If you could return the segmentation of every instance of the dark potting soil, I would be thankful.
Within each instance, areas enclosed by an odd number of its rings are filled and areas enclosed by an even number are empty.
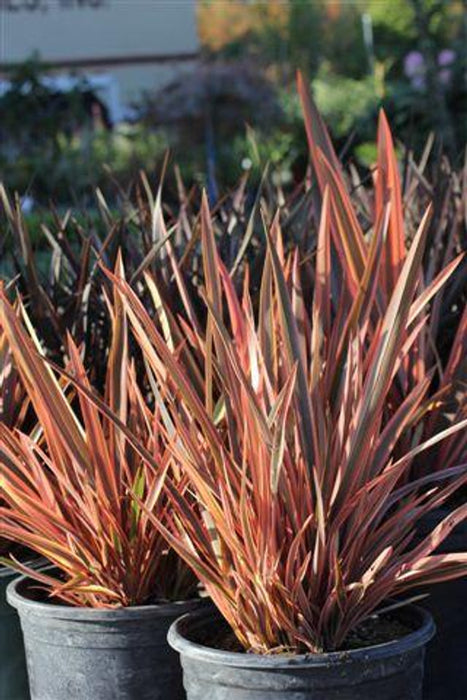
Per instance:
[[[395,641],[413,632],[416,628],[409,626],[406,622],[399,619],[396,613],[385,613],[381,614],[374,614],[358,625],[347,637],[344,643],[338,651],[348,651]],[[199,630],[196,635],[190,635],[191,641],[217,650],[240,653],[247,653],[240,643],[231,629],[223,621],[219,621],[216,631],[208,630]],[[290,652],[282,652],[287,654]]]
[[[355,629],[350,632],[345,641],[342,650],[351,650],[395,641],[413,632],[414,628],[409,626],[394,615],[387,614],[381,615],[375,614],[370,617],[358,625]]]

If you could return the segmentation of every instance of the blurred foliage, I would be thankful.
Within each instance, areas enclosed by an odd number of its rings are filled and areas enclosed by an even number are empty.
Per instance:
[[[87,128],[69,138],[62,133],[55,136],[56,148],[50,149],[47,143],[34,148],[32,152],[27,150],[23,151],[13,160],[0,157],[0,171],[2,178],[14,190],[24,193],[30,192],[39,200],[67,201],[76,198],[85,203],[91,198],[94,189],[98,187],[104,191],[108,191],[110,183],[109,173],[120,180],[122,187],[128,186],[142,168],[152,172],[160,163],[169,144],[163,134],[150,133],[140,125],[122,125],[109,132]]]
[[[251,170],[257,159],[251,157],[251,133],[258,131],[261,143],[267,151],[266,160],[271,159],[277,163],[284,153],[282,128],[287,128],[288,118],[276,87],[262,72],[246,61],[233,62],[213,60],[202,64],[189,73],[178,77],[155,95],[147,95],[144,103],[140,107],[140,117],[150,130],[164,129],[170,136],[173,160],[178,163],[186,179],[208,185],[215,200],[220,187],[232,187],[245,170]]]
[[[85,202],[91,198],[95,187],[109,190],[109,170],[125,188],[138,174],[141,169],[152,170],[159,166],[169,145],[164,132],[151,133],[140,124],[120,124],[112,128],[104,105],[98,100],[84,80],[65,93],[55,90],[43,80],[47,69],[34,59],[18,67],[10,76],[10,87],[0,97],[0,179],[4,180],[12,190],[17,190],[24,196],[30,194],[40,200],[68,201],[73,197]]]
[[[216,55],[220,53],[229,58],[250,57],[259,60],[263,66],[276,66],[279,76],[290,78],[296,68],[307,69],[311,74],[317,70],[323,58],[331,62],[336,72],[345,69],[353,78],[365,71],[366,54],[362,36],[359,10],[351,3],[329,3],[322,0],[288,0],[271,0],[267,2],[243,2],[220,3],[215,0],[201,0],[198,7],[199,27],[201,42],[208,52]]]
[[[87,120],[88,116],[83,96],[87,89],[85,81],[79,81],[77,85],[65,94],[56,92],[42,80],[43,69],[37,56],[33,56],[31,59],[13,68],[9,76],[9,86],[0,97],[0,132],[2,136],[2,150],[9,152],[13,155],[20,150],[32,150],[39,147],[43,140],[51,150],[59,147],[58,138],[61,133],[71,134],[73,130]]]
[[[298,182],[305,173],[308,156],[294,82],[296,67],[304,70],[310,81],[316,100],[340,151],[366,169],[374,160],[374,127],[379,107],[384,106],[397,139],[420,157],[430,132],[435,132],[438,151],[445,150],[454,164],[460,166],[467,135],[467,27],[466,0],[284,0],[219,2],[215,0],[198,0],[198,22],[204,57],[194,72],[176,79],[157,94],[147,95],[136,106],[134,123],[112,126],[102,106],[84,81],[67,93],[56,93],[41,80],[46,67],[33,60],[11,74],[11,89],[0,97],[0,178],[23,195],[31,194],[35,200],[90,203],[95,187],[114,194],[110,181],[115,177],[123,189],[130,189],[142,168],[151,179],[160,169],[166,150],[170,149],[172,162],[178,163],[187,184],[207,185],[213,200],[249,170],[251,183],[256,184],[266,163],[271,163],[273,178],[283,184]],[[176,195],[177,182],[169,178],[167,196]]]
[[[329,127],[337,138],[344,138],[358,124],[362,132],[374,130],[374,115],[380,102],[381,96],[373,77],[367,76],[360,80],[334,74],[325,67],[319,72],[317,77],[313,82],[314,94],[317,104]]]
[[[466,81],[467,19],[465,2],[461,0],[294,0],[287,1],[218,3],[214,0],[201,0],[199,7],[200,36],[208,55],[239,59],[250,58],[283,88],[290,87],[296,67],[304,68],[312,82],[317,100],[338,139],[357,131],[356,149],[369,135],[368,126],[380,105],[384,106],[399,138],[420,152],[431,130],[435,130],[439,139],[452,157],[458,155],[465,143],[467,128],[467,90]],[[417,81],[407,73],[406,61],[415,51],[422,63],[422,80]],[[447,50],[451,54],[448,66],[444,65]]]

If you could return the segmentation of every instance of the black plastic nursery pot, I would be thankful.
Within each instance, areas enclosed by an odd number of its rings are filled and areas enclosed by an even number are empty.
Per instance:
[[[169,630],[168,642],[181,656],[187,700],[421,700],[425,646],[435,632],[434,622],[429,612],[414,606],[406,606],[400,614],[414,631],[395,641],[355,650],[322,654],[264,656],[213,649],[198,643],[198,639],[209,639],[221,623],[219,617],[206,611],[187,615],[175,622]]]
[[[467,577],[433,585],[428,591],[429,595],[420,604],[432,613],[437,629],[437,634],[427,649],[424,691],[424,700],[466,700],[467,696]],[[453,530],[437,551],[436,553],[467,552],[467,520]],[[441,508],[422,519],[418,533],[420,538],[427,536],[450,512]]]
[[[34,601],[34,582],[25,576],[10,583],[7,589],[7,601],[18,611],[24,639],[31,700],[185,700],[179,657],[167,644],[167,633],[170,626],[178,617],[196,609],[201,604],[199,600],[116,609],[94,609]]]
[[[8,604],[6,598],[6,588],[13,579],[19,575],[6,567],[0,567],[0,698],[8,698],[8,700],[26,700],[29,696],[27,675],[23,641],[19,619],[17,613]]]
[[[28,682],[23,639],[19,618],[15,610],[7,603],[6,594],[7,587],[13,580],[18,578],[18,574],[10,569],[2,566],[0,570],[0,700],[29,700]],[[45,565],[44,560],[39,559],[27,562],[28,567],[38,568]]]

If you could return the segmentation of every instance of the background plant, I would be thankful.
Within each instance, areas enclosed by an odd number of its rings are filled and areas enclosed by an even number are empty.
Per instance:
[[[144,272],[150,270],[157,280],[159,293],[170,300],[172,312],[183,311],[170,261],[175,256],[180,262],[177,273],[189,290],[200,283],[203,273],[200,252],[200,225],[198,211],[199,189],[187,190],[176,169],[178,193],[177,202],[167,202],[162,195],[165,180],[163,173],[154,192],[144,172],[135,191],[130,193],[121,188],[118,182],[113,183],[119,197],[119,206],[112,208],[100,191],[96,190],[96,208],[93,213],[70,209],[60,212],[53,207],[31,218],[23,213],[18,195],[12,197],[0,185],[0,198],[3,206],[2,275],[9,282],[10,292],[18,290],[48,357],[61,362],[68,331],[83,349],[94,387],[99,390],[103,387],[111,330],[104,291],[111,293],[110,285],[100,265],[114,269],[120,251],[125,261],[128,278],[142,296],[150,300],[141,282]],[[226,194],[215,208],[217,215],[216,234],[226,260],[233,266],[240,267],[249,240],[248,259],[254,267],[260,259],[264,247],[258,234],[260,200],[265,196],[272,207],[282,198],[281,192],[267,177],[263,177],[252,200],[247,190],[247,179],[243,178],[237,188]],[[306,212],[306,201],[297,200],[292,206],[282,205],[284,228],[293,232]]]

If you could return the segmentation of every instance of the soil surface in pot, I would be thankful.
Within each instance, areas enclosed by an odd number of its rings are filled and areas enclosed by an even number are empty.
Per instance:
[[[342,646],[338,651],[347,651],[395,641],[413,632],[417,628],[408,625],[406,620],[401,620],[395,612],[378,614],[374,614],[360,624],[350,633]],[[240,653],[247,653],[240,643],[226,622],[220,621],[216,631],[203,629],[190,636],[190,641],[218,650]],[[302,653],[306,653],[305,649]]]

